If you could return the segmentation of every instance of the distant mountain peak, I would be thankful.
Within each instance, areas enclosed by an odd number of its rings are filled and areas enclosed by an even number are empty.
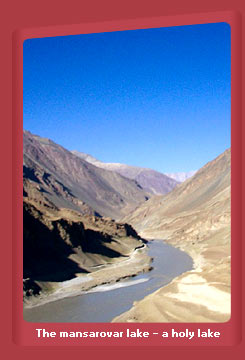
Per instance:
[[[185,172],[169,173],[165,173],[165,175],[169,176],[169,177],[174,179],[179,182],[183,182],[194,175],[197,171],[198,170],[191,170],[193,171]]]
[[[100,162],[99,161],[99,160],[89,154],[88,154],[74,150],[72,150],[71,153],[93,164],[94,163]]]

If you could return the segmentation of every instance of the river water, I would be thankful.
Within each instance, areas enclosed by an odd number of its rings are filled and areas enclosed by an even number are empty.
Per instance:
[[[23,314],[26,321],[37,322],[110,322],[116,316],[130,309],[135,301],[142,299],[147,295],[153,292],[167,284],[173,279],[184,272],[191,270],[193,265],[192,258],[184,252],[170,245],[163,242],[163,240],[155,240],[148,243],[149,248],[148,253],[154,259],[152,264],[153,268],[150,272],[140,274],[128,280],[121,281],[111,285],[104,285],[98,286],[88,293],[77,296],[66,298],[24,310]]]

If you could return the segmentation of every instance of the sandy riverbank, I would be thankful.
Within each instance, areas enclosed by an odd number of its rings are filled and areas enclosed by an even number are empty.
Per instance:
[[[231,311],[230,280],[230,226],[224,226],[214,231],[209,232],[204,241],[198,241],[197,243],[176,241],[170,236],[169,243],[180,248],[191,256],[194,261],[194,269],[183,274],[175,279],[169,284],[149,295],[139,302],[135,302],[133,307],[128,311],[113,319],[113,322],[225,322],[229,320]],[[222,244],[219,242],[222,238]]]
[[[194,269],[176,278],[172,282],[136,303],[131,310],[115,318],[113,322],[225,322],[229,320],[231,311],[231,297],[230,292],[231,268],[230,264],[231,250],[231,185],[230,170],[231,154],[229,148],[224,153],[202,167],[194,176],[187,180],[165,196],[156,196],[141,205],[132,213],[125,217],[123,221],[130,223],[140,235],[147,239],[164,239],[168,243],[183,250],[191,256],[194,261]]]

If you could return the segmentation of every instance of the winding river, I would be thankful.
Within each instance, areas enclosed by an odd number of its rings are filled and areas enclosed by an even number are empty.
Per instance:
[[[142,299],[147,295],[153,292],[167,284],[173,279],[184,272],[191,270],[193,265],[192,258],[184,252],[160,240],[155,240],[148,243],[149,248],[148,253],[154,259],[152,264],[153,270],[147,273],[140,274],[132,278],[109,285],[104,285],[98,286],[88,293],[77,296],[66,298],[31,308],[25,309],[23,314],[26,321],[37,322],[110,322],[116,316],[130,309],[135,301]]]

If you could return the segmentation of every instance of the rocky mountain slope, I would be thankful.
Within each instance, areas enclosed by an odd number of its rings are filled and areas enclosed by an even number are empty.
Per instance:
[[[172,178],[164,174],[154,170],[146,168],[144,168],[117,163],[105,163],[98,160],[90,155],[80,152],[76,151],[72,151],[73,154],[100,168],[101,168],[115,172],[127,178],[135,180],[144,190],[153,194],[165,194],[171,191],[179,182]]]
[[[136,181],[124,177],[117,173],[103,169],[97,167],[74,155],[70,152],[59,145],[51,141],[32,134],[24,130],[23,137],[23,168],[24,178],[35,185],[39,193],[43,193],[46,199],[50,201],[57,207],[69,208],[84,213],[94,213],[98,215],[110,217],[116,219],[127,213],[141,203],[148,199],[149,195]],[[30,188],[27,182],[24,185],[24,190],[30,197],[35,195],[29,193]]]
[[[81,292],[101,283],[115,281],[122,277],[130,276],[140,271],[150,269],[150,258],[143,252],[134,264],[130,264],[122,272],[115,269],[113,273],[109,269],[112,264],[119,264],[129,258],[136,249],[145,249],[144,242],[130,225],[116,222],[112,219],[99,217],[88,214],[84,215],[76,211],[63,208],[59,209],[53,204],[43,199],[41,194],[39,202],[24,196],[23,209],[23,253],[24,285],[24,295],[26,302],[33,301],[32,295],[52,294],[69,280],[77,279],[76,284]],[[74,291],[72,283],[65,288]],[[40,301],[40,297],[35,301]]]
[[[172,192],[164,196],[157,196],[152,198],[123,219],[133,225],[139,233],[147,238],[161,238],[189,253],[194,259],[195,267],[193,271],[188,272],[177,278],[173,282],[137,303],[129,312],[118,317],[114,321],[165,322],[218,322],[227,321],[230,316],[230,148],[214,160],[208,163],[191,178],[175,188]]]

